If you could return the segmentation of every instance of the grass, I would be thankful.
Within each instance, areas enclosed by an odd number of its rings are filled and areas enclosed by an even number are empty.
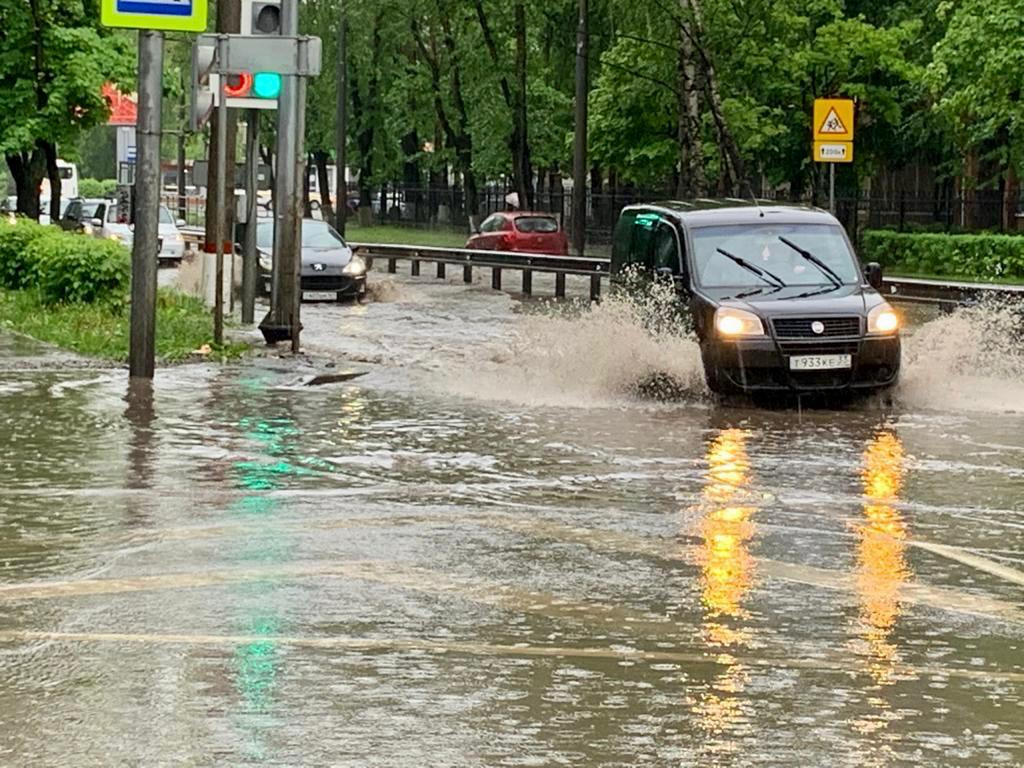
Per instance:
[[[85,356],[119,362],[127,361],[129,348],[130,310],[128,305],[117,307],[101,304],[76,304],[49,306],[41,302],[34,291],[18,291],[0,290],[0,325],[37,339]],[[203,345],[212,344],[212,317],[201,301],[174,291],[161,290],[158,297],[156,352],[158,359],[166,363],[179,362],[188,358]],[[229,344],[212,354],[213,359],[239,358],[248,347],[241,344]]]
[[[346,225],[346,239],[358,243],[414,245],[427,247],[460,248],[465,246],[468,235],[455,230],[434,230],[411,227],[379,226],[362,227],[355,223],[349,221]]]

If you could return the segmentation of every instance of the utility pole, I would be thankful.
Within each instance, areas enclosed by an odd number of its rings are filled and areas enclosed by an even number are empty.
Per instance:
[[[335,201],[336,229],[343,237],[345,234],[348,204],[347,169],[348,86],[347,79],[347,18],[344,7],[345,0],[340,0],[340,13],[338,37],[337,92],[336,159],[336,190]]]
[[[273,300],[271,310],[261,324],[260,328],[268,344],[290,339],[293,353],[300,350],[300,312],[301,294],[300,285],[301,202],[304,144],[304,123],[303,116],[305,88],[304,78],[297,75],[286,75],[282,79],[278,116],[277,133],[278,160],[274,194],[274,208],[275,226],[274,241]],[[283,36],[296,36],[298,32],[298,0],[281,0],[281,32]]]
[[[224,273],[225,231],[228,218],[225,197],[225,183],[218,183],[216,187],[215,202],[215,215],[216,263],[215,267],[216,275],[214,314],[214,345],[223,346],[224,306],[223,283]],[[216,111],[217,117],[216,132],[217,176],[221,181],[227,178],[226,158],[227,154],[228,113],[226,97],[221,93]],[[217,47],[217,68],[220,73],[220,82],[224,82],[227,74],[223,69],[227,51],[227,38],[221,35]],[[232,173],[232,205],[234,201]]]
[[[177,217],[183,220],[187,218],[186,183],[186,173],[185,169],[186,155],[185,149],[186,139],[186,127],[188,123],[188,114],[187,91],[184,70],[181,70],[181,91],[179,119],[179,130],[177,138],[177,192],[178,198]]]
[[[576,57],[576,95],[573,183],[573,192],[572,203],[573,209],[572,222],[573,246],[577,256],[583,256],[586,245],[587,185],[588,98],[589,30],[589,17],[588,0],[578,0],[579,4]]]
[[[131,328],[129,358],[130,378],[152,380],[155,372],[155,341],[158,250],[159,244],[158,225],[161,181],[160,157],[162,121],[162,84],[164,37],[162,31],[140,30],[138,34],[139,85],[137,139],[137,166],[135,178],[135,226],[132,256],[131,307]]]
[[[246,218],[243,249],[242,302],[242,321],[245,325],[254,323],[256,285],[258,278],[258,260],[256,236],[258,209],[257,204],[259,157],[259,110],[251,109],[247,111],[246,134]]]

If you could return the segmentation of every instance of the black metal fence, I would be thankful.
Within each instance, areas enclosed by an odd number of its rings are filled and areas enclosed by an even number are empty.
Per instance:
[[[1005,227],[1002,197],[998,190],[975,192],[966,199],[949,194],[916,197],[905,194],[890,196],[841,197],[836,200],[836,215],[856,243],[864,230],[881,228],[914,232],[941,232],[1016,231],[1020,217],[1012,216]],[[373,190],[369,205],[359,205],[359,190],[350,189],[349,218],[362,224],[443,230],[466,234],[470,231],[470,220],[464,191],[458,187],[412,189],[386,184]],[[596,245],[608,245],[621,210],[628,205],[671,199],[675,196],[666,191],[625,189],[595,193],[587,189],[587,242]],[[568,231],[571,225],[573,191],[559,186],[538,189],[532,210],[553,214]],[[501,185],[486,185],[478,191],[479,221],[495,212],[509,209],[508,196],[511,190]],[[169,208],[183,210],[190,225],[202,223],[205,212],[205,197],[190,195],[184,202],[169,194],[165,201]],[[322,216],[321,204],[315,196],[311,201],[311,215]],[[827,199],[796,201],[828,208]],[[780,197],[776,202],[794,202]]]

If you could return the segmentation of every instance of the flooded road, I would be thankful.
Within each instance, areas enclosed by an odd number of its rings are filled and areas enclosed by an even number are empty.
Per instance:
[[[200,365],[159,371],[154,397],[125,400],[125,372],[67,368],[35,344],[0,334],[0,470],[0,765],[380,766],[1023,765],[1024,759],[1024,388],[1014,354],[987,346],[988,376],[962,364],[978,319],[961,315],[927,322],[908,346],[907,382],[890,403],[867,402],[841,410],[763,410],[710,403],[702,393],[691,343],[649,333],[616,308],[559,317],[486,289],[380,277],[375,304],[304,307],[307,349],[365,377],[332,386],[305,387],[304,371],[273,357],[223,367]],[[634,382],[651,372],[667,374],[684,392],[669,403],[638,396]]]

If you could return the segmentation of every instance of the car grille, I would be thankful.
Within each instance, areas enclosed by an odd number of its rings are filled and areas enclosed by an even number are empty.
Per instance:
[[[788,317],[780,318],[773,318],[772,323],[776,337],[780,339],[812,339],[836,337],[858,337],[861,333],[861,319],[855,315],[847,317],[793,318]],[[811,326],[816,322],[821,322],[824,326],[824,331],[819,334],[815,333]]]

